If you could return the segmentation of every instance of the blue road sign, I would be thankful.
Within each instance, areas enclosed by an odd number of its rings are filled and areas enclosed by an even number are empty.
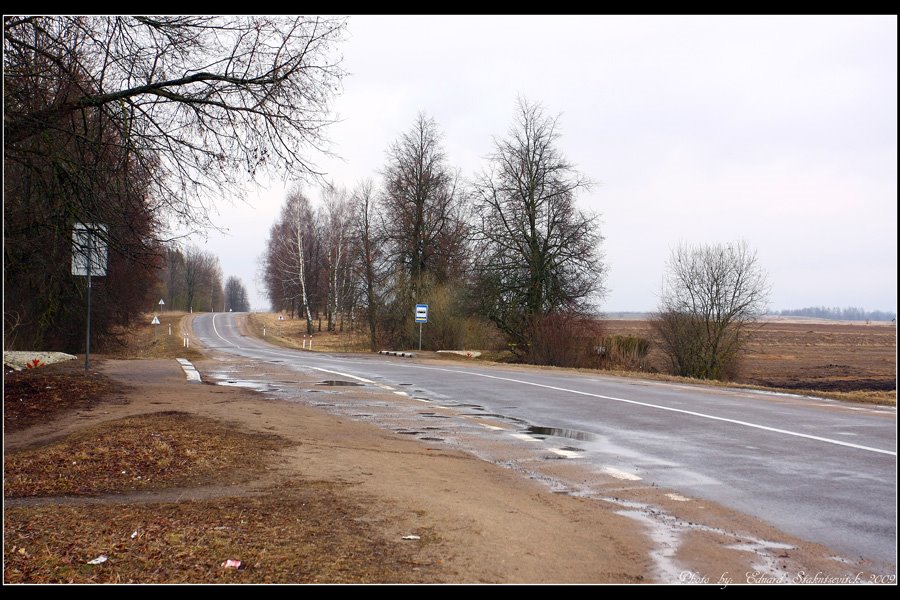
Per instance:
[[[428,323],[428,304],[417,304],[415,310],[415,323]]]

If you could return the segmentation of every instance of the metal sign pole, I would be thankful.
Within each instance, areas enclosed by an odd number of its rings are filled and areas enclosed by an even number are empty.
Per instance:
[[[92,240],[93,242],[92,232],[88,230],[87,274],[87,315],[86,338],[85,371],[88,371],[89,367],[90,342],[91,330],[91,289],[92,285],[91,278],[91,268],[93,248]]]
[[[420,324],[419,341],[419,351],[423,350],[422,349],[422,327],[423,325],[420,321],[419,326]]]

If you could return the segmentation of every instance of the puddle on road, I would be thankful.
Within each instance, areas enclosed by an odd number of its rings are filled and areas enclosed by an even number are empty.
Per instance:
[[[442,438],[432,437],[428,437],[424,436],[419,438],[420,440],[427,441],[442,442],[445,440]]]
[[[220,380],[214,382],[214,385],[243,388],[261,392],[272,392],[279,391],[279,388],[272,387],[268,382],[245,380]]]
[[[578,440],[583,441],[592,441],[596,440],[596,436],[591,433],[570,429],[534,426],[529,426],[525,432],[531,435],[537,435],[552,436]]]
[[[502,419],[505,420],[521,424],[527,424],[527,421],[518,418],[500,414],[494,413],[462,413],[462,416],[477,417],[482,418],[486,417]]]
[[[571,446],[564,446],[559,449],[562,450],[573,452],[585,452],[584,448],[579,448]]]
[[[327,380],[320,382],[315,385],[330,386],[363,386],[362,383],[348,381],[338,380]]]

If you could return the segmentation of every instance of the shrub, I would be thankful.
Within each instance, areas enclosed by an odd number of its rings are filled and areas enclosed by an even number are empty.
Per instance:
[[[600,322],[588,316],[576,313],[558,313],[534,319],[530,325],[529,337],[531,341],[530,347],[521,353],[524,361],[532,364],[567,367],[595,368],[600,366],[601,357],[597,350],[602,340]]]

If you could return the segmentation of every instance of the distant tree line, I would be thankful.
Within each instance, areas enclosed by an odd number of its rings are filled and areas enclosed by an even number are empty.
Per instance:
[[[184,252],[176,247],[168,247],[165,252],[165,260],[159,280],[160,292],[166,303],[165,308],[170,311],[203,312],[223,311],[225,307],[225,295],[222,283],[222,271],[217,256],[190,245]]]
[[[218,257],[195,246],[189,246],[183,251],[177,247],[170,246],[165,249],[164,263],[159,272],[156,291],[165,301],[165,310],[191,312],[248,311],[250,307],[246,290],[241,280],[233,276],[229,277],[223,287],[223,275]]]
[[[846,308],[821,306],[819,307],[807,307],[799,309],[794,309],[782,310],[778,313],[780,316],[811,317],[835,320],[866,321],[890,321],[896,318],[896,312],[874,310],[876,311],[866,311],[865,309],[857,307],[844,307]]]
[[[305,320],[307,331],[364,327],[371,346],[412,347],[418,343],[418,329],[413,318],[415,303],[430,304],[429,322],[423,331],[424,348],[509,347],[522,360],[551,364],[582,352],[569,352],[574,346],[590,353],[593,322],[589,317],[602,294],[606,270],[602,257],[598,217],[577,207],[576,198],[591,185],[561,153],[557,120],[546,115],[541,107],[520,99],[509,134],[496,140],[484,170],[467,181],[449,162],[436,121],[423,114],[387,148],[385,163],[377,179],[364,178],[351,190],[325,185],[318,189],[318,203],[300,185],[290,191],[271,229],[263,261],[263,279],[273,308]],[[566,346],[567,352],[554,351],[548,344]]]

